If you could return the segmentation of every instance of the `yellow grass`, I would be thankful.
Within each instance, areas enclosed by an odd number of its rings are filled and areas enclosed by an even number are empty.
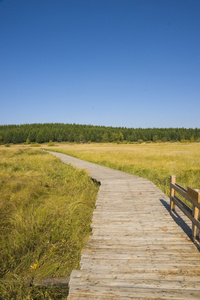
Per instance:
[[[79,267],[79,260],[82,247],[87,240],[91,232],[90,224],[96,197],[98,191],[98,187],[88,176],[85,171],[80,171],[73,168],[62,163],[55,157],[39,149],[20,145],[21,146],[0,147],[0,261],[0,299],[57,299],[55,288],[50,291],[35,288],[35,280],[40,280],[46,278],[69,276],[72,270]]]
[[[168,195],[169,195],[169,185],[170,175],[177,175],[177,182],[185,187],[190,186],[193,188],[200,188],[200,143],[190,143],[186,144],[176,143],[153,143],[151,144],[57,144],[57,147],[51,149],[55,151],[60,151],[80,158],[86,160],[134,174],[150,179]]]

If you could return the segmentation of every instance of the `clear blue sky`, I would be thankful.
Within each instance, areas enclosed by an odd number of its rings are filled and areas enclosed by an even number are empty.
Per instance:
[[[0,0],[0,124],[46,123],[51,122],[86,124],[111,126],[136,127],[200,127],[200,0]]]

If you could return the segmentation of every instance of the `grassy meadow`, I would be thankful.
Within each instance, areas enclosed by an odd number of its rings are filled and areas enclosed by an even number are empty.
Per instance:
[[[169,196],[169,190],[170,175],[177,175],[177,183],[178,183],[187,188],[187,186],[194,188],[200,189],[200,143],[189,143],[185,144],[179,143],[161,143],[139,144],[108,144],[59,144],[55,147],[46,147],[52,150],[64,153],[89,161],[105,166],[109,167],[146,178],[155,183],[165,194]]]
[[[62,163],[55,157],[39,149],[28,146],[21,145],[8,147],[0,146],[0,233],[1,237],[0,242],[0,299],[63,299],[63,295],[60,291],[53,288],[38,288],[35,282],[39,282],[45,278],[51,278],[68,277],[72,270],[79,267],[80,252],[83,245],[86,242],[91,231],[90,226],[91,219],[96,197],[98,190],[98,186],[90,179],[85,171],[79,171]]]
[[[85,171],[79,171],[62,163],[55,157],[39,149],[39,144],[33,145],[14,145],[10,147],[0,146],[0,230],[1,234],[0,245],[0,300],[9,299],[65,299],[68,292],[53,288],[43,288],[37,283],[46,278],[67,278],[73,269],[78,268],[81,250],[91,231],[89,226],[99,186],[90,179]],[[88,161],[147,178],[156,184],[165,194],[169,195],[169,187],[170,175],[176,175],[178,183],[185,187],[200,188],[200,143],[161,143],[139,144],[96,144],[51,143],[42,145],[43,148],[68,154]]]

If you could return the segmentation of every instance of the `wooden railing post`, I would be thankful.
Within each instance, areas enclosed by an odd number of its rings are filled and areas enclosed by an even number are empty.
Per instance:
[[[200,216],[200,212],[198,207],[195,206],[195,203],[200,203],[200,191],[198,190],[193,189],[189,187],[187,189],[188,196],[192,199],[194,203],[193,208],[193,215],[194,219],[199,220]],[[196,225],[193,222],[192,225],[192,235],[193,239],[197,239],[195,238],[200,237],[200,232]]]
[[[175,211],[175,204],[172,198],[173,197],[175,196],[175,191],[171,186],[170,188],[170,209],[171,211]],[[176,176],[172,175],[170,178],[171,185],[172,184],[174,184],[175,186],[176,182]]]

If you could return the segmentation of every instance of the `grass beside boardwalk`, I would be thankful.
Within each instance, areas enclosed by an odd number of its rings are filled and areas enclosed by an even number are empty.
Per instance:
[[[43,151],[25,146],[12,146],[8,148],[1,146],[0,149],[0,236],[0,299],[62,299],[60,292],[53,289],[38,289],[33,283],[44,278],[64,277],[70,275],[72,269],[78,268],[81,248],[87,240],[90,233],[90,226],[91,218],[95,203],[98,187],[88,176],[85,171],[79,171],[60,162],[57,158]]]
[[[200,189],[200,143],[190,143],[186,144],[176,143],[153,143],[149,144],[73,144],[57,144],[57,147],[52,147],[51,150],[68,154],[86,160],[115,169],[140,176],[148,179],[155,183],[165,194],[169,196],[169,190],[170,175],[176,175],[178,183],[187,188],[187,186],[194,188]]]

